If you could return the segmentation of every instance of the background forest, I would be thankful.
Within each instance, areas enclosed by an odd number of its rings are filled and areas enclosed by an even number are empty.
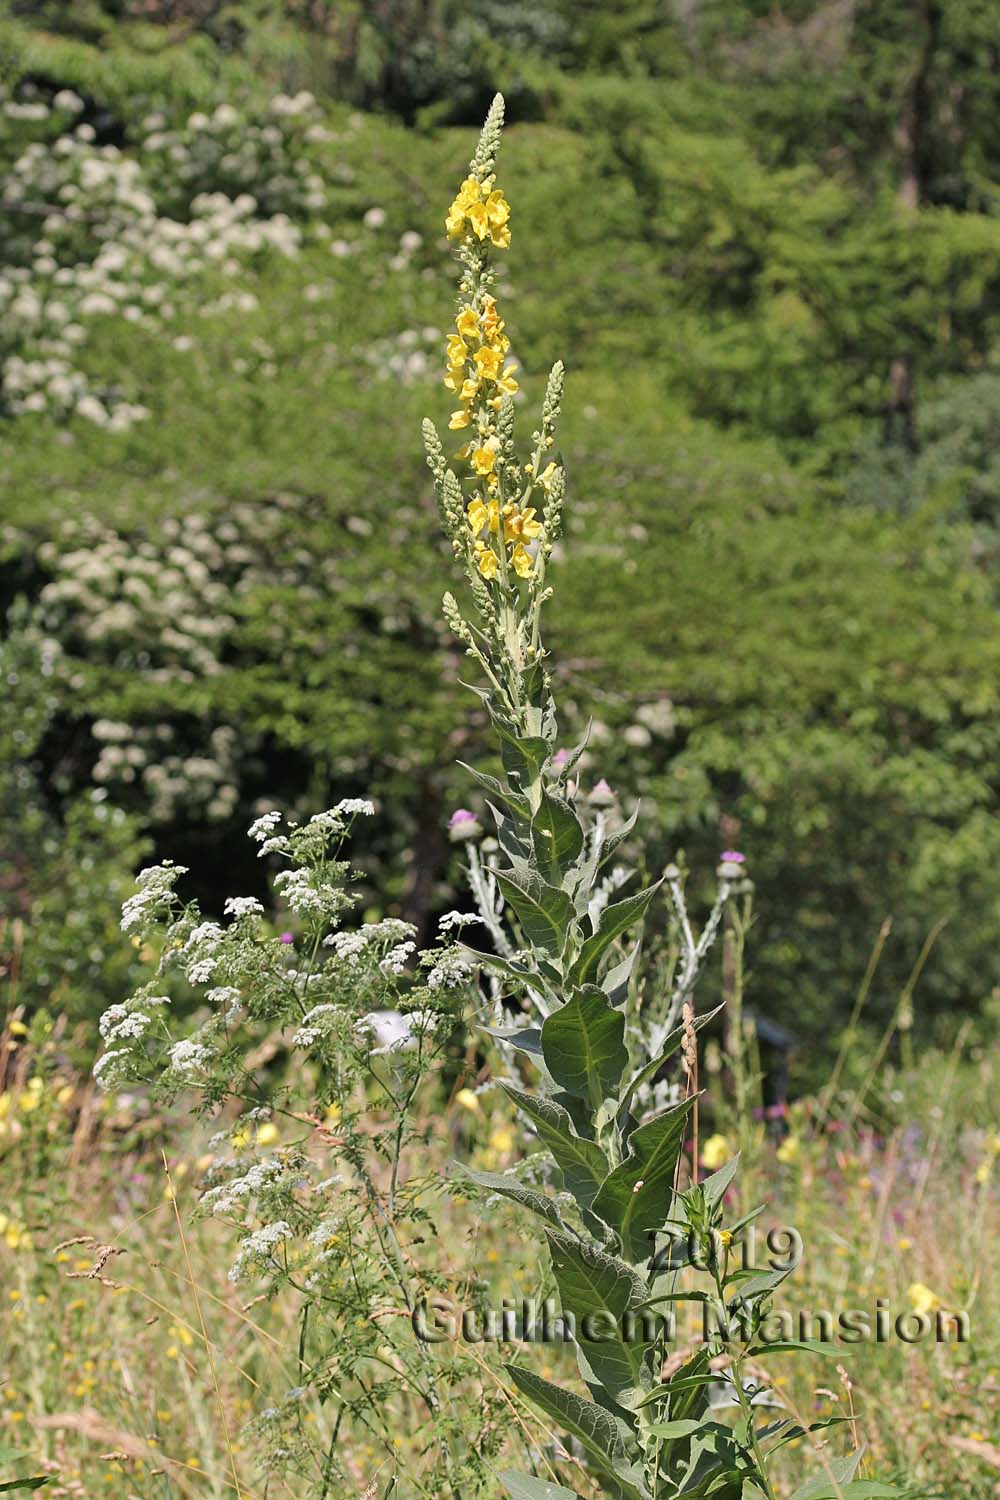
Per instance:
[[[494,87],[507,96],[506,183],[519,215],[519,259],[501,294],[529,399],[556,354],[567,357],[568,569],[549,626],[574,732],[594,720],[587,775],[608,779],[626,811],[642,797],[638,830],[651,872],[682,850],[694,870],[709,870],[721,846],[745,849],[757,888],[748,1001],[798,1034],[800,1079],[834,1051],[883,921],[893,922],[866,1013],[881,1030],[926,942],[935,936],[916,993],[915,1036],[949,1042],[963,1016],[988,1017],[1000,976],[998,503],[1000,499],[1000,14],[992,0],[504,0],[11,0],[0,30],[3,129],[0,144],[0,398],[5,449],[0,560],[5,708],[0,736],[2,941],[19,999],[88,1022],[131,982],[117,915],[140,858],[152,852],[194,865],[205,910],[233,885],[266,894],[243,831],[264,807],[304,815],[346,796],[374,795],[379,812],[366,846],[370,901],[429,930],[463,883],[447,819],[470,796],[457,757],[489,769],[485,723],[455,679],[464,669],[439,615],[449,567],[416,430],[441,399],[438,345],[453,299],[434,184],[455,182]]]

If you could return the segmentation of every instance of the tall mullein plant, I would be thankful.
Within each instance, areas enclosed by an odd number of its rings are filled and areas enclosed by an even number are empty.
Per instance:
[[[539,1022],[504,1030],[503,1042],[530,1062],[538,1087],[503,1086],[551,1158],[551,1188],[526,1185],[513,1176],[474,1174],[481,1185],[534,1213],[542,1223],[566,1329],[575,1319],[575,1347],[587,1398],[514,1364],[508,1370],[518,1390],[546,1413],[608,1495],[628,1500],[774,1497],[769,1455],[805,1431],[788,1410],[761,1421],[760,1391],[746,1366],[769,1352],[762,1333],[771,1294],[788,1270],[758,1273],[737,1264],[732,1241],[746,1221],[724,1225],[725,1202],[738,1162],[681,1191],[683,1152],[696,1102],[692,1091],[652,1118],[641,1120],[646,1087],[682,1049],[694,1074],[697,1024],[688,996],[684,1024],[659,1039],[652,1055],[631,1056],[626,1024],[627,991],[640,946],[634,936],[657,887],[595,903],[603,872],[629,829],[597,838],[578,812],[573,773],[583,749],[556,754],[557,720],[541,631],[549,565],[563,525],[564,471],[550,456],[563,390],[563,365],[553,367],[529,455],[521,456],[515,442],[516,369],[507,362],[509,341],[494,292],[493,254],[510,246],[510,209],[494,175],[504,110],[498,95],[446,223],[461,267],[455,331],[448,339],[445,383],[458,399],[448,427],[463,436],[451,467],[434,424],[424,423],[425,445],[447,535],[468,579],[476,617],[468,619],[450,593],[443,600],[446,618],[489,684],[480,691],[498,739],[504,775],[498,779],[470,769],[494,816],[500,853],[492,872],[514,937],[482,964]],[[680,1298],[710,1302],[718,1332],[663,1378],[669,1325],[663,1313]],[[887,1488],[855,1478],[859,1454],[845,1461],[828,1460],[802,1497],[887,1495]],[[529,1475],[505,1473],[501,1482],[515,1500],[571,1500],[576,1491]]]

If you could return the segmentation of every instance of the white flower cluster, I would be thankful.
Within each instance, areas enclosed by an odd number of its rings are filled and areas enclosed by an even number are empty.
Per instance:
[[[434,991],[456,988],[466,983],[475,970],[475,960],[471,955],[458,948],[452,948],[438,955],[427,976],[427,988]]]
[[[202,1197],[203,1205],[216,1215],[238,1211],[249,1200],[275,1184],[286,1170],[286,1163],[282,1158],[274,1156],[254,1163],[242,1176],[209,1189]]]
[[[409,328],[390,338],[373,343],[366,356],[376,378],[404,385],[413,385],[425,380],[432,367],[436,368],[437,356],[429,353],[421,344],[435,350],[442,340],[440,329],[428,326],[419,331]]]
[[[377,922],[367,923],[358,929],[329,934],[324,940],[325,945],[333,948],[338,958],[350,967],[355,967],[369,950],[407,941],[415,936],[416,930],[413,925],[396,918],[387,918]]]
[[[293,1237],[293,1231],[286,1221],[279,1220],[254,1231],[241,1244],[237,1256],[228,1273],[228,1280],[233,1283],[238,1282],[252,1269],[266,1269],[272,1258],[276,1246]]]
[[[341,1012],[341,1008],[328,1002],[314,1007],[303,1017],[301,1024],[292,1037],[292,1044],[297,1047],[307,1048],[313,1045],[324,1036],[329,1034]]]
[[[127,934],[139,931],[157,914],[168,907],[174,898],[174,885],[179,876],[187,872],[187,867],[176,865],[169,860],[157,865],[147,867],[140,872],[135,881],[139,889],[122,904],[121,930]]]
[[[211,1048],[190,1038],[185,1038],[171,1045],[168,1052],[170,1071],[174,1073],[179,1080],[185,1083],[194,1083],[200,1080],[211,1063],[215,1054]]]

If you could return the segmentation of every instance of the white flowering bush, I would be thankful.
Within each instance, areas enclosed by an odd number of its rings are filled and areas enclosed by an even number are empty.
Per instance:
[[[231,317],[256,308],[252,271],[270,256],[297,256],[304,236],[300,221],[322,214],[329,198],[315,155],[330,138],[311,95],[274,96],[262,118],[253,120],[225,102],[211,114],[196,113],[174,129],[160,112],[142,120],[131,155],[116,145],[100,144],[90,123],[70,124],[83,102],[65,89],[51,101],[2,99],[3,113],[38,133],[17,151],[0,176],[0,192],[9,215],[0,274],[0,371],[7,413],[46,413],[57,418],[80,417],[111,430],[125,430],[150,413],[127,389],[120,372],[100,382],[85,369],[81,354],[106,319],[120,318],[156,333],[169,332],[177,320],[194,310]],[[191,335],[177,333],[178,347],[188,347]]]

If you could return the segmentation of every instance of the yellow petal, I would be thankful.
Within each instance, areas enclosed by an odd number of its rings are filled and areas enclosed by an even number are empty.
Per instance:
[[[512,562],[514,569],[518,576],[525,579],[531,577],[533,570],[533,561],[530,555],[523,545],[517,545],[512,555]]]
[[[456,326],[463,339],[478,338],[479,332],[479,322],[475,311],[470,307],[464,307],[456,318]]]
[[[489,221],[486,206],[480,202],[471,206],[467,211],[467,218],[476,236],[481,240],[485,237],[489,229]]]
[[[468,426],[471,420],[470,412],[465,407],[451,413],[449,424],[450,430],[458,430]]]
[[[499,227],[493,226],[490,231],[490,238],[495,247],[502,248],[508,248],[511,242],[511,232],[509,226],[505,225]]]

